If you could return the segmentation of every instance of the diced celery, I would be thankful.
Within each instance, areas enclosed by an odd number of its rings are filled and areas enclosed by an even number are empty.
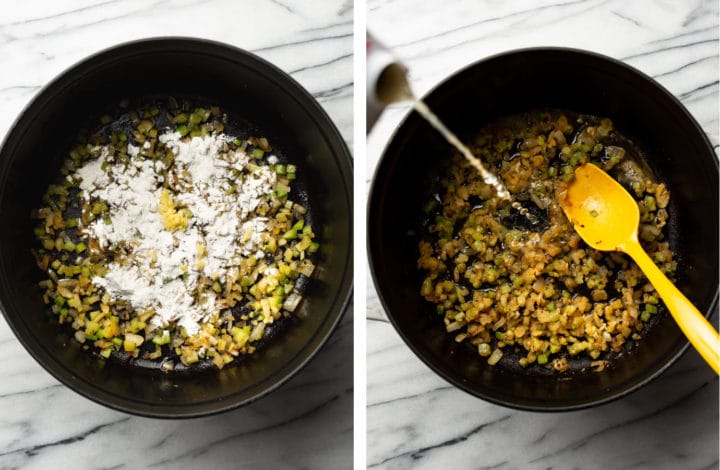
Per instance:
[[[251,330],[251,328],[249,325],[242,328],[238,327],[234,327],[231,329],[231,333],[235,342],[240,346],[244,346],[249,338]]]
[[[157,345],[160,346],[167,344],[169,344],[171,340],[169,331],[167,330],[163,330],[162,333],[153,337],[152,342]]]
[[[652,196],[646,196],[644,199],[645,204],[646,208],[650,211],[655,211],[657,210],[656,201],[654,197]]]

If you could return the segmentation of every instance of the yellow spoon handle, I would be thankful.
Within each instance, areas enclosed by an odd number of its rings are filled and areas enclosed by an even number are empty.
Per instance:
[[[697,309],[665,275],[655,264],[636,240],[624,246],[622,250],[632,257],[650,281],[675,319],[676,322],[694,347],[713,369],[720,375],[720,336],[715,329]]]

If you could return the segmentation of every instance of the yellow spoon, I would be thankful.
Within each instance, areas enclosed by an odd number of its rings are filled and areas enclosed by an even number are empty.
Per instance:
[[[720,335],[697,309],[658,268],[640,245],[637,236],[639,224],[639,210],[636,202],[624,188],[605,172],[593,164],[588,163],[578,167],[565,195],[558,201],[577,232],[589,246],[602,251],[616,251],[625,252],[634,260],[650,281],[690,342],[713,369],[720,375]]]

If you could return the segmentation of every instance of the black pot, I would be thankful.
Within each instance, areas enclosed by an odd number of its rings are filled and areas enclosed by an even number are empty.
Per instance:
[[[215,42],[177,38],[137,41],[102,51],[69,69],[44,88],[26,108],[8,133],[0,154],[0,307],[16,336],[37,361],[56,378],[84,396],[121,411],[154,417],[187,417],[205,415],[235,408],[272,391],[302,368],[322,346],[341,317],[352,295],[352,169],[348,148],[327,115],[309,93],[280,69],[247,52]],[[198,374],[162,374],[134,366],[104,361],[83,351],[67,330],[61,329],[50,316],[36,282],[42,278],[30,252],[34,242],[30,209],[38,207],[47,185],[56,177],[62,162],[80,130],[122,99],[139,100],[170,95],[188,97],[222,106],[231,117],[250,123],[273,143],[274,151],[293,161],[306,180],[307,197],[321,243],[317,268],[293,321],[259,352],[237,366]]]
[[[545,107],[564,109],[611,118],[617,129],[645,150],[651,167],[670,190],[672,202],[669,221],[671,245],[680,258],[676,284],[701,311],[709,316],[718,306],[718,160],[704,132],[680,102],[651,78],[616,60],[577,50],[545,48],[504,53],[473,64],[444,81],[423,99],[457,135],[475,131],[495,118]],[[416,267],[418,252],[418,234],[422,204],[430,196],[428,182],[438,170],[440,160],[452,154],[448,144],[416,113],[410,114],[396,130],[377,167],[368,202],[368,247],[371,269],[378,295],[392,323],[414,353],[439,375],[469,393],[498,404],[521,409],[543,411],[576,409],[604,403],[633,391],[663,372],[687,349],[688,343],[668,312],[663,312],[641,341],[603,372],[581,370],[566,374],[561,378],[515,367],[490,367],[470,345],[456,343],[431,305],[418,295],[422,279]]]

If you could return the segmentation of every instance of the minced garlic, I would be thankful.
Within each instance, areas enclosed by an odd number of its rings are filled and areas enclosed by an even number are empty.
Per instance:
[[[163,188],[160,194],[158,206],[158,211],[161,215],[163,224],[166,230],[173,231],[182,231],[187,227],[188,221],[186,214],[182,211],[177,210],[175,202],[167,189]]]

